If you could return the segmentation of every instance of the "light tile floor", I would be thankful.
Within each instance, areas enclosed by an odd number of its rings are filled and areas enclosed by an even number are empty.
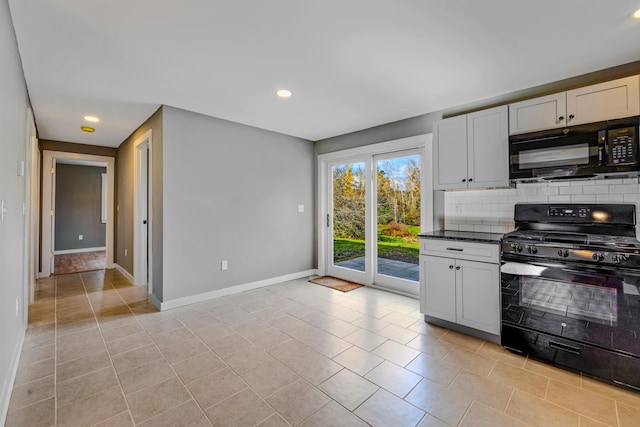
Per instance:
[[[147,301],[145,287],[134,287],[114,270],[59,276],[39,281],[11,401],[6,426],[258,426],[441,426],[640,426],[640,394],[633,393],[510,353],[493,344],[423,323],[416,300],[368,288],[345,293],[297,280],[160,313]]]

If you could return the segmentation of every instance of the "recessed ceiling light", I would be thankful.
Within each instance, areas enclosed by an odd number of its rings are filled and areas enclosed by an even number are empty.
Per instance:
[[[100,119],[98,117],[87,115],[88,116],[84,116],[84,120],[91,122],[100,122]]]
[[[633,15],[634,18],[639,19],[640,19],[640,9],[638,9],[638,11],[637,9]]]
[[[85,132],[91,133],[95,132],[95,128],[88,126],[81,126],[80,129]]]
[[[277,96],[283,98],[288,98],[292,96],[292,92],[290,90],[286,89],[280,89],[276,91]]]

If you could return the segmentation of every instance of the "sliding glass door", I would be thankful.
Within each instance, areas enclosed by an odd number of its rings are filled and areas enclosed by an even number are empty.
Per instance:
[[[348,280],[359,282],[366,281],[366,273],[370,268],[370,264],[367,260],[367,218],[366,202],[368,188],[367,181],[368,175],[367,171],[370,161],[366,159],[355,159],[344,162],[340,161],[330,165],[329,202],[329,213],[326,219],[329,230],[329,237],[328,246],[330,250],[328,274]]]
[[[418,235],[421,225],[421,174],[424,149],[412,149],[381,154],[334,160],[327,163],[327,213],[325,218],[327,230],[327,274],[344,279],[390,289],[407,294],[418,295],[419,267],[418,259],[419,245]]]
[[[374,283],[380,286],[392,288],[400,292],[418,294],[419,268],[419,238],[421,214],[421,150],[412,150],[381,155],[374,157],[375,171],[375,227],[376,225]]]

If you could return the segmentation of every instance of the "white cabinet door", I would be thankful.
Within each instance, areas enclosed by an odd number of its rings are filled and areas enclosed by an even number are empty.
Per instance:
[[[447,258],[428,256],[420,256],[421,270],[421,284],[423,291],[421,294],[421,306],[424,314],[437,318],[452,322],[456,322],[456,295],[455,272],[455,260]]]
[[[639,82],[640,76],[636,75],[631,77],[616,80],[568,91],[567,96],[567,122],[568,126],[640,115],[640,86]]]
[[[508,152],[508,110],[507,105],[468,114],[467,119],[468,170],[468,188],[499,187],[505,187],[509,185]]]
[[[500,297],[499,292],[500,282],[498,265],[471,261],[457,260],[455,269],[456,275],[456,303],[457,323],[476,329],[497,335],[500,335]]]
[[[466,116],[463,115],[435,122],[433,123],[434,139],[434,189],[438,190],[462,188],[467,188],[467,137]]]
[[[551,129],[566,126],[566,92],[550,95],[514,103],[509,105],[509,135],[526,133],[541,130]]]

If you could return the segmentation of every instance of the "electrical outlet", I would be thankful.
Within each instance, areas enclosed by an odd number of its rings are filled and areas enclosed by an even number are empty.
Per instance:
[[[81,242],[83,240],[83,236],[81,233],[79,236],[78,234],[78,238]]]
[[[226,260],[222,260],[221,265],[221,270],[223,270],[223,271],[228,269],[228,261]]]
[[[298,211],[299,213],[303,213],[305,209],[305,206],[301,204],[299,205],[298,206]]]
[[[0,216],[2,221],[4,221],[6,219],[8,212],[7,205],[5,200],[2,200],[0,204]]]
[[[16,317],[19,316],[19,297],[16,297]]]
[[[126,258],[128,254],[128,250],[126,249],[124,249],[124,255]]]

